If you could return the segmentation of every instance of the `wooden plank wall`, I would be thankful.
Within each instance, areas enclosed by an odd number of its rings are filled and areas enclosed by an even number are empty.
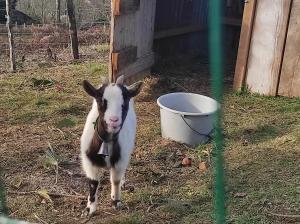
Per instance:
[[[208,0],[188,0],[190,1],[182,0],[157,0],[157,6],[155,24],[155,31],[163,30],[181,27],[189,25],[207,25]]]
[[[200,55],[208,58],[208,0],[157,0],[157,5],[155,21],[155,34],[154,50],[157,55],[164,57],[172,56],[177,54],[190,55]],[[240,1],[232,0],[222,0],[223,16],[227,18],[223,20],[223,24],[227,24],[224,28],[224,52],[236,55],[240,30],[239,19],[240,21],[243,13],[243,5]]]
[[[291,97],[300,97],[300,38],[300,0],[293,0],[290,18],[288,31],[287,36],[282,68],[280,78],[278,93],[280,95]]]
[[[282,59],[282,53],[284,49],[286,34],[291,2],[291,0],[259,0],[257,3],[256,13],[252,35],[252,39],[250,48],[246,78],[246,83],[251,91],[261,93],[259,94],[271,95],[275,96],[277,94],[277,90],[281,65]]]
[[[154,55],[152,49],[154,33],[154,23],[156,0],[113,0],[112,3],[113,14],[111,24],[111,34],[110,49],[111,53],[110,62],[110,78],[113,82],[119,75],[125,75],[129,80],[131,75],[132,76],[136,77],[138,73],[145,73],[144,71],[150,69],[154,62]],[[129,6],[125,9],[124,5],[128,3]],[[132,5],[135,7],[128,7]]]

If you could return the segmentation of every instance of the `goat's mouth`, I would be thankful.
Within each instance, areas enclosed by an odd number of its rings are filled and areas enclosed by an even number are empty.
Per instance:
[[[116,124],[112,125],[108,124],[110,125],[107,126],[108,132],[112,133],[116,133],[120,130],[121,126],[122,125],[114,125]]]

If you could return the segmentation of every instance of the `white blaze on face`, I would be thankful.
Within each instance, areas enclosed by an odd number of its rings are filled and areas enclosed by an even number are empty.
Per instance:
[[[111,133],[115,133],[119,131],[122,123],[122,106],[124,102],[122,91],[118,86],[114,84],[109,84],[105,89],[103,95],[103,100],[105,99],[107,102],[107,106],[106,110],[104,114],[104,119],[108,127],[107,131]]]

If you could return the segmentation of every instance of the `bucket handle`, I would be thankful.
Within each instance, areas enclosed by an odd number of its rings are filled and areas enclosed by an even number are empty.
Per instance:
[[[213,138],[211,135],[213,133],[214,129],[214,127],[208,134],[204,134],[199,132],[191,127],[187,122],[184,117],[184,115],[180,115],[180,116],[185,123],[192,131],[201,136],[204,136],[209,139],[208,140],[207,142],[211,141]]]

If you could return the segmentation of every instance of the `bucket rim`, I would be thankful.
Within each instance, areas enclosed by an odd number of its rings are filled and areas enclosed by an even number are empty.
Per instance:
[[[172,92],[174,93],[170,93],[162,95],[157,99],[157,103],[159,107],[173,113],[182,115],[193,116],[205,116],[214,114],[218,110],[219,106],[218,102],[214,99],[210,97],[203,95],[194,93],[178,92]],[[203,98],[205,98],[216,103],[216,107],[214,111],[204,113],[198,112],[197,113],[193,112],[187,112],[174,110],[165,106],[160,102],[162,98],[164,98],[170,95],[175,95],[173,94],[180,95],[195,95],[199,96]]]

